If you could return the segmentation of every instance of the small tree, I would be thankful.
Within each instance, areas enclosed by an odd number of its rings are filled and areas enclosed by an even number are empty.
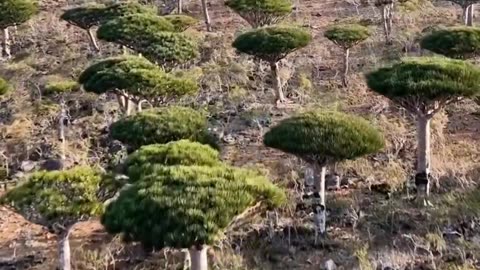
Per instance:
[[[7,81],[3,80],[5,79],[0,78],[0,96],[1,96],[9,92],[11,88]]]
[[[97,4],[91,4],[86,6],[69,9],[61,15],[61,19],[66,21],[70,24],[78,27],[87,31],[92,46],[96,52],[100,50],[96,41],[95,35],[93,34],[92,29],[94,26],[98,26],[112,19],[130,14],[145,13],[155,14],[155,10],[136,3],[121,3],[108,6]]]
[[[8,27],[10,27],[22,24],[29,20],[33,15],[37,13],[37,2],[34,0],[2,0],[0,3],[0,29],[3,30],[3,38],[2,55],[8,58],[11,58],[11,53],[10,49],[11,43]]]
[[[11,205],[18,212],[26,217],[30,221],[48,228],[59,236],[59,269],[64,270],[70,270],[71,268],[69,237],[75,224],[77,223],[99,215],[103,210],[103,205],[97,198],[97,193],[100,187],[102,178],[100,173],[91,168],[85,167],[79,167],[65,171],[40,172],[32,174],[25,183],[13,189],[1,198],[1,204]]]
[[[480,2],[479,0],[447,0],[450,2],[460,5],[462,9],[462,17],[464,25],[469,26],[473,26],[473,25],[474,5]]]
[[[393,17],[394,6],[395,0],[375,0],[375,6],[382,10],[382,17],[383,27],[384,31],[385,41],[387,45],[392,43],[392,36],[391,38],[392,33]]]
[[[113,42],[122,45],[139,53],[152,62],[156,62],[166,68],[189,61],[198,55],[198,44],[186,35],[181,33],[174,33],[176,27],[166,19],[159,16],[148,14],[133,14],[124,16],[111,20],[99,27],[97,34],[98,38],[109,42]]]
[[[348,84],[347,77],[349,69],[349,59],[350,49],[366,39],[370,36],[370,32],[368,28],[361,25],[355,24],[348,24],[344,25],[335,25],[329,28],[325,33],[325,37],[333,42],[344,50],[344,59],[342,77],[342,82],[345,87]]]
[[[212,167],[221,165],[221,163],[218,151],[209,146],[197,142],[193,142],[186,140],[180,140],[167,143],[168,144],[155,144],[143,146],[139,149],[129,155],[123,166],[123,171],[129,178],[131,182],[136,182],[141,176],[148,173],[157,166],[171,166],[175,165],[192,166],[208,166]]]
[[[265,28],[259,28],[245,33],[237,37],[233,43],[233,46],[239,51],[256,57],[269,63],[271,68],[272,78],[274,82],[274,89],[276,94],[277,102],[286,102],[282,89],[282,85],[278,71],[278,64],[280,60],[284,58],[289,54],[308,45],[312,38],[310,34],[302,29],[286,27],[269,27]]]
[[[333,112],[311,111],[284,120],[267,132],[264,136],[264,144],[269,147],[275,148],[294,155],[304,160],[312,166],[316,178],[315,183],[315,196],[320,198],[319,204],[314,205],[314,212],[320,216],[319,232],[323,236],[326,232],[326,224],[325,179],[327,166],[332,165],[342,160],[352,159],[379,151],[384,145],[384,140],[380,133],[375,129],[365,120],[359,117],[353,116],[338,112]]]
[[[276,207],[285,202],[285,194],[264,177],[253,171],[222,166],[213,167],[203,166],[170,166],[168,167],[159,167],[149,175],[144,177],[124,190],[115,201],[108,205],[101,221],[109,233],[115,234],[122,233],[126,241],[134,241],[139,242],[147,248],[161,249],[166,247],[175,248],[188,248],[191,258],[192,270],[208,270],[207,253],[208,247],[217,242],[222,235],[241,213],[260,203],[269,207]]]
[[[293,6],[291,0],[227,0],[224,4],[233,10],[249,23],[253,28],[276,24],[278,23],[288,16],[292,11]]]
[[[420,44],[422,48],[451,58],[462,59],[474,58],[480,54],[480,28],[468,27],[450,27],[452,28],[439,29],[428,34],[421,39]]]
[[[431,166],[430,153],[430,122],[435,113],[441,110],[448,104],[457,100],[462,97],[470,97],[477,96],[480,92],[480,69],[467,62],[445,58],[429,57],[421,57],[417,58],[407,58],[392,66],[380,69],[367,75],[367,84],[374,91],[392,100],[416,116],[417,120],[417,135],[418,139],[416,172],[415,181],[419,198],[423,204],[429,204],[427,199],[430,191],[430,183],[429,179]]]
[[[162,144],[183,139],[187,139],[192,141],[196,141],[218,147],[212,137],[208,132],[206,117],[200,112],[190,108],[170,106],[170,107],[159,108],[146,110],[140,113],[119,120],[111,125],[110,130],[111,136],[115,139],[127,144],[133,149],[137,149],[142,146],[152,144]]]
[[[79,81],[83,86],[86,91],[101,94],[108,92],[114,92],[117,97],[120,107],[124,111],[126,115],[130,115],[130,102],[136,103],[139,111],[141,111],[141,101],[146,100],[155,105],[167,103],[174,98],[193,93],[198,90],[198,85],[190,78],[174,76],[166,73],[160,68],[142,57],[126,56],[116,57],[108,58],[92,65],[85,70],[79,77]]]

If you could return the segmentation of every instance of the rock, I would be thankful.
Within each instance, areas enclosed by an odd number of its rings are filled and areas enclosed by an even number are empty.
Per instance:
[[[52,171],[61,170],[64,168],[64,165],[62,161],[57,159],[48,159],[50,160],[45,160],[41,165],[41,169],[48,171]]]
[[[336,270],[337,268],[337,267],[335,263],[332,259],[328,259],[330,260],[327,260],[324,264],[323,270]]]
[[[28,160],[26,161],[22,161],[21,165],[20,166],[20,170],[23,172],[30,172],[34,170],[37,165],[37,163],[33,161]]]
[[[332,175],[327,175],[326,178],[325,187],[326,185],[327,190],[336,190],[340,189],[340,176],[337,174],[330,174]]]

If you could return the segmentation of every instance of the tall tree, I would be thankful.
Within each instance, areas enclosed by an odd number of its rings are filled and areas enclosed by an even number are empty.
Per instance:
[[[480,55],[480,28],[462,26],[460,27],[453,27],[438,29],[428,34],[421,39],[420,44],[422,48],[451,58],[460,59],[465,59],[474,58]]]
[[[277,103],[283,103],[287,101],[282,90],[282,83],[279,74],[279,61],[283,59],[288,55],[295,51],[308,45],[312,39],[311,35],[302,29],[289,27],[267,27],[265,28],[260,28],[249,31],[238,36],[233,43],[233,46],[240,52],[248,54],[269,63],[271,68],[271,73],[274,84],[273,87],[276,95]]]
[[[122,119],[112,124],[110,128],[111,137],[128,145],[133,149],[137,149],[141,146],[160,143],[161,144],[183,139],[187,139],[193,141],[197,141],[202,143],[211,145],[218,148],[215,140],[212,135],[208,132],[207,119],[204,114],[196,110],[185,107],[170,106],[161,108],[150,109]]]
[[[88,67],[79,77],[79,81],[83,86],[86,91],[101,94],[109,92],[113,92],[117,97],[120,107],[126,115],[130,115],[132,103],[137,104],[138,111],[141,111],[142,100],[146,100],[155,105],[165,104],[175,98],[194,93],[198,90],[198,85],[194,80],[186,77],[174,76],[164,72],[162,69],[142,57],[128,56],[121,56],[104,59]]]
[[[194,58],[198,55],[198,45],[196,41],[185,34],[175,32],[176,28],[169,20],[163,17],[155,15],[142,13],[137,13],[116,18],[101,25],[97,31],[98,38],[109,42],[113,42],[126,47],[140,54],[151,61],[157,63],[165,68],[169,68],[186,62]]]
[[[282,121],[267,132],[264,136],[264,144],[269,147],[277,149],[294,155],[305,161],[313,167],[315,179],[315,191],[314,196],[321,199],[319,203],[313,205],[314,211],[320,218],[319,231],[321,235],[325,235],[326,231],[326,210],[325,179],[327,167],[344,160],[351,159],[377,152],[384,147],[384,140],[382,135],[375,129],[371,127],[370,123],[362,118],[345,114],[340,112],[326,111],[310,111],[292,117]]]
[[[249,23],[253,28],[276,24],[280,22],[288,16],[292,12],[293,6],[291,0],[227,0],[224,4],[233,10]]]
[[[348,82],[347,78],[349,69],[349,61],[350,49],[365,40],[370,36],[370,32],[368,28],[361,25],[355,24],[346,24],[344,25],[335,25],[330,27],[324,34],[326,38],[327,38],[343,49],[344,52],[343,63],[342,82],[344,86],[347,86]]]
[[[10,51],[11,41],[8,27],[16,26],[24,23],[29,20],[32,16],[36,14],[38,10],[37,3],[35,0],[2,0],[0,3],[0,28],[3,32],[2,52],[2,56],[7,58],[11,58],[11,49]]]
[[[463,24],[467,26],[473,26],[474,9],[474,5],[480,2],[479,0],[447,0],[449,1],[456,4],[460,5],[462,9],[462,14]]]
[[[158,166],[154,171],[138,180],[122,191],[117,199],[108,205],[101,221],[109,233],[115,234],[122,233],[125,240],[139,242],[147,248],[161,249],[166,247],[175,248],[188,248],[190,253],[192,270],[208,270],[207,251],[210,245],[215,244],[227,229],[248,210],[256,206],[276,207],[285,202],[285,194],[268,180],[257,172],[225,166],[177,166]]]
[[[75,224],[101,214],[103,210],[103,205],[98,199],[97,194],[101,185],[102,177],[100,173],[94,169],[87,167],[79,167],[64,171],[40,172],[32,174],[25,183],[11,190],[7,194],[0,198],[0,203],[12,206],[17,212],[23,215],[26,219],[50,229],[50,231],[58,235],[59,257],[59,269],[64,270],[71,270],[71,264],[69,237]]]
[[[429,206],[428,198],[430,191],[431,154],[430,137],[430,123],[433,116],[447,105],[463,97],[473,97],[480,94],[480,69],[467,62],[445,58],[429,57],[418,57],[416,58],[406,58],[390,67],[384,67],[367,75],[367,84],[374,91],[390,99],[404,108],[415,116],[417,120],[417,135],[418,141],[415,183],[416,183],[419,202]]]

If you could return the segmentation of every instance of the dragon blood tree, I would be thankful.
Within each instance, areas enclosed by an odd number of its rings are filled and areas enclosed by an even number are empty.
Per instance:
[[[464,25],[469,26],[473,26],[473,25],[474,5],[479,3],[480,1],[478,0],[447,0],[447,1],[460,5],[462,9],[462,17]]]
[[[87,167],[78,167],[68,170],[62,171],[38,172],[31,175],[25,183],[11,190],[0,199],[2,204],[11,206],[14,210],[23,215],[27,220],[43,226],[47,228],[58,235],[59,239],[58,243],[59,247],[59,269],[64,270],[71,270],[71,265],[69,237],[76,223],[101,215],[103,209],[103,205],[97,197],[97,193],[101,187],[102,175],[94,169]]]
[[[97,51],[100,51],[94,34],[92,30],[93,27],[98,26],[112,19],[130,14],[143,13],[155,14],[154,10],[142,5],[135,3],[120,3],[108,6],[97,4],[91,4],[66,10],[61,16],[61,19],[64,20],[70,24],[78,27],[87,31],[91,44],[92,48]]]
[[[295,51],[308,45],[312,39],[311,35],[302,29],[289,27],[267,27],[265,28],[260,28],[249,31],[238,36],[233,43],[233,47],[237,49],[240,52],[248,54],[267,62],[270,64],[272,77],[274,84],[274,89],[276,94],[277,104],[286,102],[279,73],[279,61],[283,59],[288,55]]]
[[[228,0],[224,3],[227,6],[238,14],[254,28],[270,25],[276,24],[280,22],[288,16],[292,12],[293,6],[291,0]]]
[[[320,198],[319,202],[313,205],[314,213],[319,216],[318,230],[321,235],[325,235],[326,231],[326,210],[325,179],[327,167],[343,160],[353,159],[379,151],[384,147],[384,140],[382,135],[365,120],[362,118],[345,114],[340,112],[326,111],[309,111],[284,120],[272,128],[264,136],[264,144],[269,147],[297,156],[312,166],[314,172],[315,182],[314,197]]]
[[[257,212],[265,207],[271,208],[276,207],[285,202],[286,197],[283,191],[275,186],[265,177],[254,171],[223,166],[165,166],[157,168],[123,190],[116,199],[107,206],[101,221],[108,232],[112,234],[122,234],[125,241],[140,242],[146,249],[178,248],[188,248],[190,253],[192,270],[208,270],[207,251],[210,245],[214,245],[230,227],[240,220],[245,219],[243,213],[251,213],[253,207]]]
[[[31,17],[37,13],[38,9],[38,3],[34,0],[2,0],[0,3],[0,29],[3,33],[2,51],[1,55],[11,59],[11,52],[10,48],[11,44],[10,35],[8,28],[14,26],[22,24],[28,21]]]
[[[208,132],[207,119],[204,114],[196,110],[185,107],[171,106],[151,109],[123,118],[114,123],[110,127],[110,133],[112,138],[120,141],[128,145],[133,150],[145,145],[156,144],[162,144],[183,139],[186,139],[210,145],[215,148],[218,148],[215,138]]]
[[[167,103],[175,98],[194,93],[198,90],[198,84],[192,79],[185,77],[174,76],[164,72],[161,68],[142,57],[128,56],[121,56],[104,59],[92,65],[82,72],[79,78],[79,83],[82,84],[86,91],[101,94],[109,92],[113,92],[117,97],[121,109],[126,115],[130,115],[132,102],[137,104],[138,111],[141,111],[142,105],[142,101],[147,101],[154,105],[158,105]]]
[[[343,25],[335,25],[330,27],[325,33],[324,36],[330,40],[338,46],[343,49],[344,53],[343,69],[342,76],[342,82],[345,87],[348,83],[347,77],[349,69],[349,61],[350,49],[355,46],[367,39],[370,35],[370,32],[368,28],[358,24],[345,24]]]
[[[414,58],[406,58],[390,67],[381,68],[367,75],[367,84],[373,91],[386,97],[403,107],[417,118],[417,153],[415,182],[419,201],[425,205],[429,205],[428,197],[430,190],[431,150],[430,145],[430,123],[433,116],[447,105],[464,97],[474,97],[480,94],[480,69],[468,62],[440,57],[418,57]]]
[[[454,27],[437,29],[428,34],[421,39],[420,44],[422,48],[451,58],[460,59],[465,59],[474,58],[480,55],[480,28],[462,26],[460,27]]]
[[[138,13],[124,16],[111,20],[101,25],[97,31],[98,38],[109,42],[116,43],[126,47],[140,54],[147,59],[160,65],[165,68],[169,68],[190,61],[198,55],[198,45],[196,41],[185,34],[176,32],[176,30],[184,28],[178,22],[176,26],[169,19],[155,15],[143,13]]]

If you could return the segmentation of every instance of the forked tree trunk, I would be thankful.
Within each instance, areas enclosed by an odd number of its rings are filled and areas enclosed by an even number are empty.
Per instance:
[[[386,44],[391,44],[392,40],[391,41],[391,36],[393,21],[393,4],[382,5],[382,12],[383,24],[385,39]]]
[[[131,112],[134,104],[133,103],[128,96],[125,95],[120,93],[116,93],[117,101],[119,105],[120,108],[124,114],[124,115],[128,116],[131,115]]]
[[[278,62],[272,62],[270,63],[271,69],[271,74],[273,82],[273,86],[276,97],[276,102],[279,103],[279,102],[282,103],[286,101],[286,100],[283,93],[281,81],[280,77],[279,72]]]
[[[418,115],[417,118],[417,138],[418,142],[417,149],[417,166],[416,171],[415,182],[417,190],[417,199],[421,201],[422,203],[427,204],[428,202],[427,198],[428,198],[430,191],[430,181],[429,177],[430,173],[430,122],[431,118],[430,116]]]
[[[177,5],[177,12],[178,14],[182,14],[183,10],[183,0],[178,0]]]
[[[199,246],[199,247],[195,246],[189,249],[190,256],[191,260],[191,270],[208,270],[208,266],[207,255],[208,246],[204,245],[203,246]]]
[[[94,51],[99,52],[100,50],[93,32],[92,33],[92,29],[88,29],[87,31],[90,41],[91,45],[94,50]]]
[[[342,83],[344,87],[347,87],[348,83],[349,62],[349,56],[350,52],[349,48],[345,48],[344,53],[344,63],[342,77]]]
[[[206,25],[207,31],[209,32],[213,31],[212,30],[211,22],[208,10],[207,2],[206,1],[208,0],[201,0],[203,12]]]
[[[11,48],[10,50],[11,44],[9,29],[8,28],[4,28],[3,30],[2,55],[8,59],[12,58],[11,57]]]
[[[59,261],[59,269],[62,270],[71,270],[71,256],[69,238],[71,231],[71,227],[68,227],[60,236],[61,238],[58,243]]]
[[[321,165],[315,164],[314,166],[315,188],[314,199],[315,201],[313,205],[314,209],[313,208],[316,229],[316,233],[315,242],[317,241],[317,233],[322,237],[326,235],[326,197],[325,188],[326,168],[326,164]]]

